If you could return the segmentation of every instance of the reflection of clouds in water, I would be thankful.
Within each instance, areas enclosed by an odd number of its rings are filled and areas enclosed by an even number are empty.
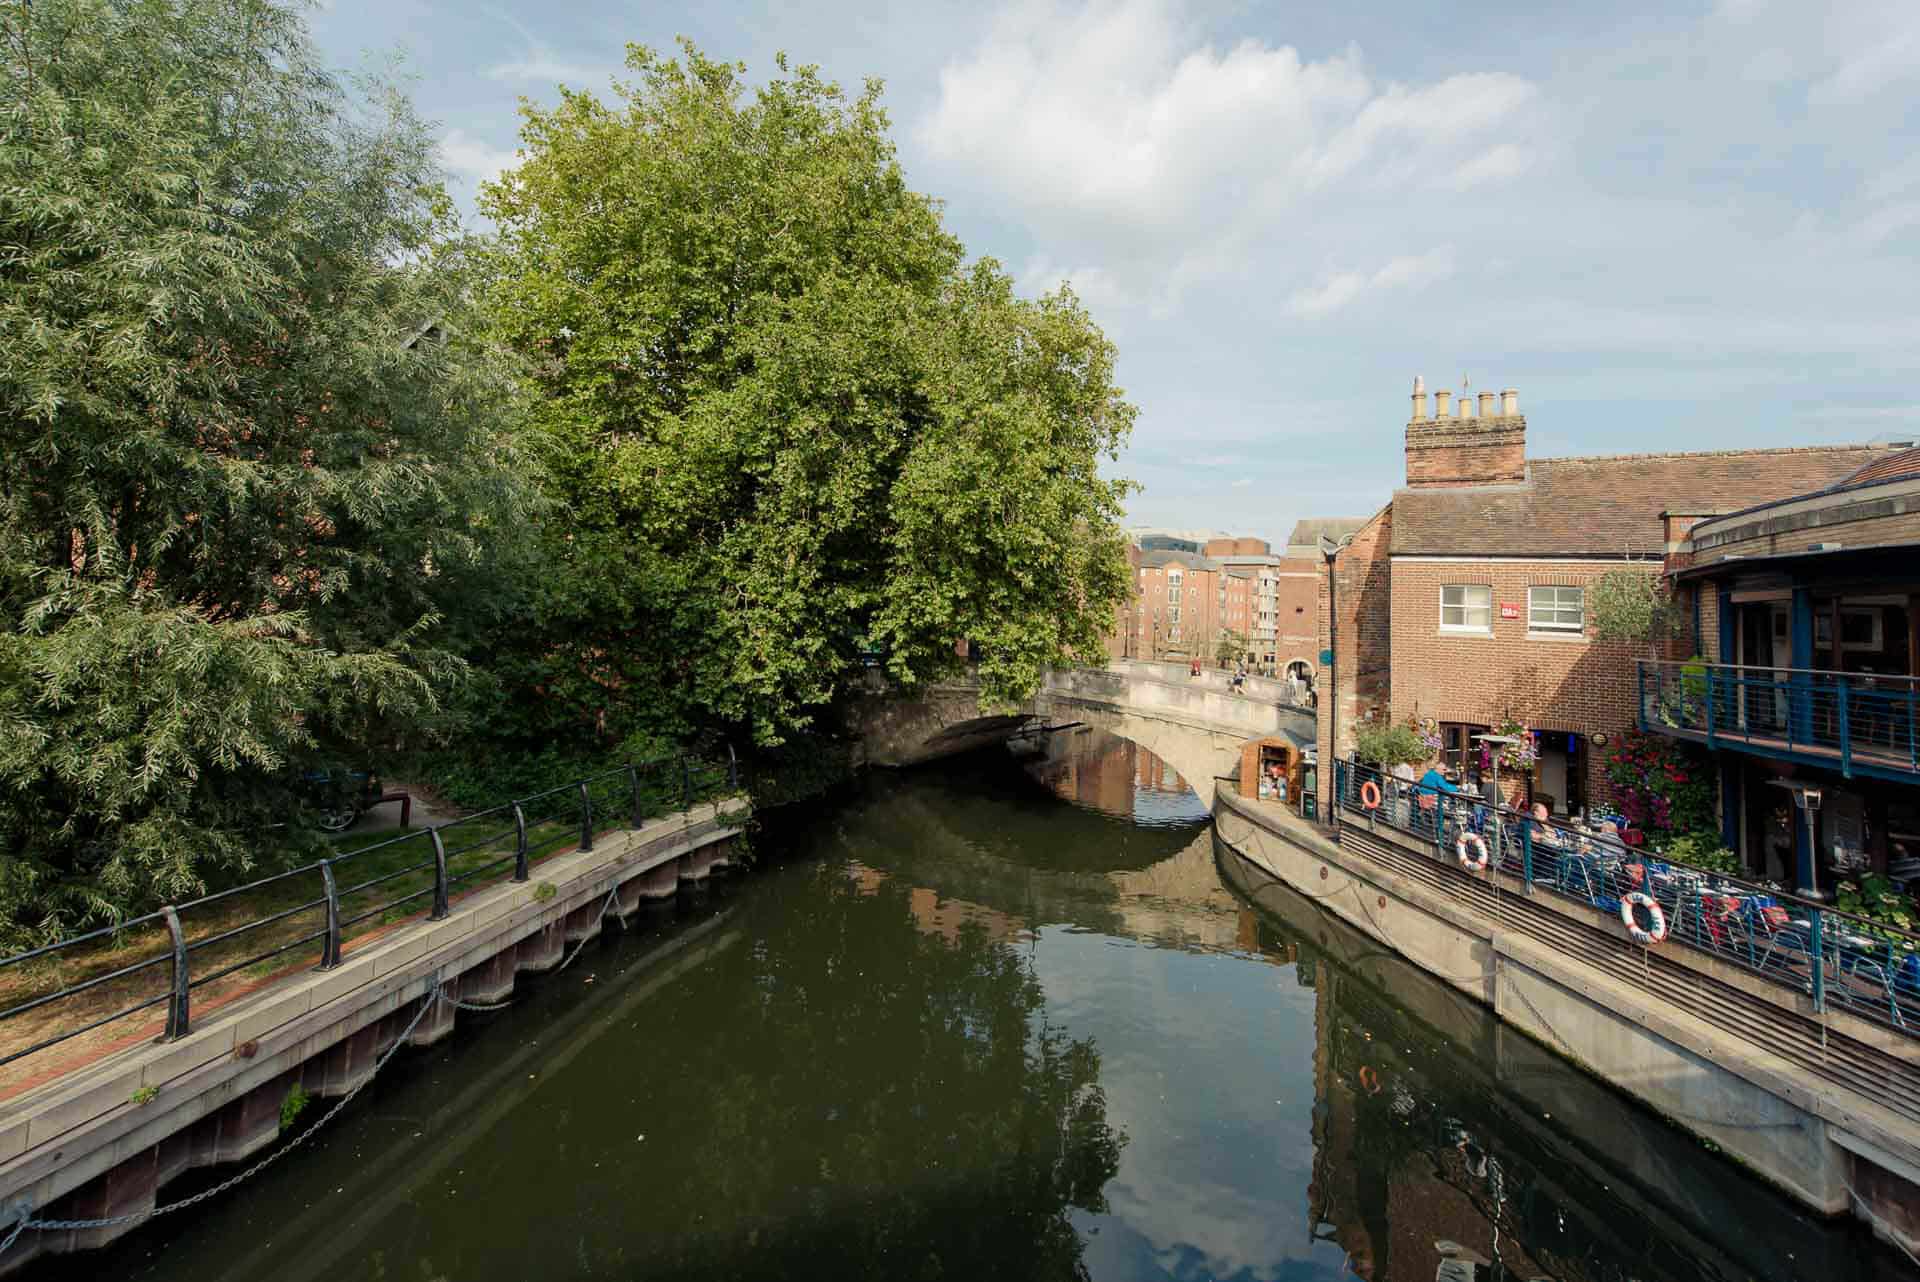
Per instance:
[[[1091,1036],[1101,1050],[1109,1121],[1129,1135],[1119,1174],[1107,1187],[1108,1214],[1076,1217],[1101,1279],[1172,1277],[1339,1277],[1341,1251],[1310,1240],[1305,1199],[1312,1149],[1314,993],[1297,985],[1292,968],[1249,963],[1248,959],[1122,944],[1104,936],[1052,928],[1043,930],[1034,956],[1051,1020],[1074,1036]]]

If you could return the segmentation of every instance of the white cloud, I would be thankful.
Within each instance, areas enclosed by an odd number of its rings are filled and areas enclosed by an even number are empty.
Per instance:
[[[494,147],[456,127],[450,130],[438,146],[441,160],[448,170],[474,184],[495,179],[501,172],[517,163],[517,153],[514,149]]]
[[[961,186],[980,188],[1025,219],[1044,248],[1073,238],[1073,257],[1109,274],[1117,296],[1157,305],[1199,283],[1234,276],[1292,225],[1325,213],[1352,191],[1461,190],[1515,178],[1532,163],[1523,109],[1537,93],[1527,79],[1502,71],[1464,73],[1422,85],[1376,82],[1356,49],[1314,60],[1288,45],[1248,37],[1223,49],[1193,37],[1166,0],[1090,0],[1077,4],[1042,1],[1006,9],[979,45],[941,70],[937,100],[913,133],[934,163]]]
[[[525,26],[501,10],[489,9],[491,16],[508,26],[520,37],[522,47],[519,56],[487,66],[483,74],[494,81],[530,83],[549,88],[562,82],[572,88],[595,87],[605,82],[615,69],[605,65],[573,61],[564,57]]]
[[[1313,317],[1323,316],[1342,309],[1366,295],[1388,291],[1417,289],[1450,276],[1455,268],[1451,248],[1441,247],[1422,255],[1397,257],[1371,272],[1340,272],[1327,277],[1314,286],[1296,291],[1287,298],[1287,310],[1296,316]]]

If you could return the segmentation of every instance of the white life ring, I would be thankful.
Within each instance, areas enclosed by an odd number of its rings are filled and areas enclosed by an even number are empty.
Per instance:
[[[1460,863],[1470,870],[1483,870],[1488,866],[1489,858],[1487,844],[1478,833],[1469,831],[1461,833],[1456,843],[1456,853]],[[1469,854],[1470,847],[1478,852],[1477,860]]]
[[[1623,896],[1621,902],[1621,919],[1631,937],[1642,945],[1661,943],[1667,936],[1667,924],[1661,906],[1648,894],[1636,891]],[[1646,907],[1653,923],[1651,931],[1638,926],[1633,909],[1636,905]]]

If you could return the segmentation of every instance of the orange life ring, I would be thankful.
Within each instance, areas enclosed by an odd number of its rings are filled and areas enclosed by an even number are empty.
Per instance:
[[[1661,943],[1667,936],[1667,925],[1662,908],[1652,897],[1642,892],[1634,891],[1622,897],[1620,916],[1631,938],[1643,945]],[[1649,912],[1652,924],[1650,930],[1640,927],[1635,918],[1633,910],[1636,905],[1645,907]]]
[[[1475,871],[1484,870],[1488,865],[1489,859],[1487,843],[1478,833],[1467,831],[1461,833],[1456,843],[1456,855],[1462,866]],[[1478,851],[1477,860],[1468,854],[1470,846]]]
[[[1360,790],[1361,805],[1368,810],[1376,810],[1381,804],[1382,799],[1380,789],[1377,783],[1372,780],[1367,780],[1362,783]]]
[[[1377,1094],[1380,1089],[1380,1084],[1377,1074],[1370,1066],[1362,1066],[1359,1070],[1358,1074],[1360,1085],[1370,1094]]]

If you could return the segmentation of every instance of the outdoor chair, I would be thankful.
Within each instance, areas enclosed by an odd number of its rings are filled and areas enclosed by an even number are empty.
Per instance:
[[[1792,918],[1785,908],[1776,904],[1770,896],[1752,896],[1747,902],[1747,909],[1750,938],[1755,944],[1762,937],[1767,938],[1767,946],[1756,962],[1756,968],[1765,974],[1773,964],[1776,954],[1780,956],[1779,969],[1792,974],[1795,964],[1789,954],[1799,953],[1799,963],[1807,968],[1808,978],[1805,986],[1810,987],[1813,956],[1810,920]]]

